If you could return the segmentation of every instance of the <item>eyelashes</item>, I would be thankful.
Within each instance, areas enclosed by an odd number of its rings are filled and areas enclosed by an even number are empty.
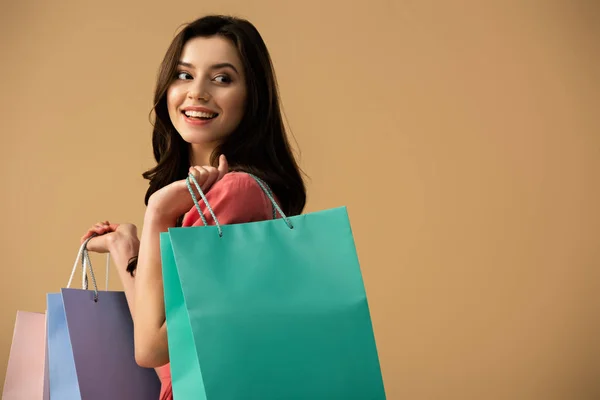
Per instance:
[[[230,76],[226,74],[219,74],[212,78],[211,80],[221,84],[228,84],[232,82],[232,80]],[[183,71],[177,71],[175,75],[175,79],[180,80],[192,80],[193,76],[187,72]]]
[[[232,81],[232,80],[228,75],[222,74],[221,75],[217,75],[213,80],[217,81],[220,83],[231,83]],[[220,82],[219,79],[222,79]]]
[[[175,78],[179,80],[188,80],[191,78],[192,78],[190,74],[186,72],[179,71],[177,72],[176,73]]]

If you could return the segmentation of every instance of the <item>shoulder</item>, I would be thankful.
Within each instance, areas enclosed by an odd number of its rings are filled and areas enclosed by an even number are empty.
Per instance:
[[[235,201],[242,204],[259,203],[270,207],[271,203],[262,188],[254,178],[250,174],[242,172],[229,172],[208,191],[206,196],[212,207],[211,198],[215,201]]]
[[[206,198],[209,204],[216,216],[220,224],[228,224],[250,222],[268,219],[272,218],[272,206],[270,201],[261,187],[251,175],[241,172],[231,172],[227,174],[206,193]],[[203,224],[198,211],[195,206],[184,216],[183,226],[197,226]],[[200,201],[199,204],[202,212],[209,224],[214,224],[213,218],[204,201]]]
[[[231,191],[248,190],[252,191],[259,190],[262,194],[262,190],[259,185],[256,181],[250,174],[242,172],[229,172],[218,182],[213,185],[209,192],[221,191],[224,192]]]

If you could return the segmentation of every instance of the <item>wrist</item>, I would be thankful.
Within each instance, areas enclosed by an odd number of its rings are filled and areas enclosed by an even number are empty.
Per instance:
[[[161,207],[153,202],[149,201],[144,217],[144,226],[154,226],[162,229],[165,228],[175,226],[177,221],[177,216],[173,216],[165,207]]]
[[[119,258],[124,258],[128,259],[137,255],[139,251],[140,242],[138,238],[130,235],[117,234],[115,235],[110,235],[107,245],[109,252],[113,255],[119,255]]]

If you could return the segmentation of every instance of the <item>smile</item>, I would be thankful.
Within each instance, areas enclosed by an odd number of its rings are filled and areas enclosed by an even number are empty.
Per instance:
[[[185,122],[190,125],[195,126],[203,126],[211,123],[219,114],[217,113],[202,111],[196,111],[186,110],[181,113]]]
[[[182,112],[187,118],[198,120],[210,120],[219,115],[216,113],[201,111],[186,110]]]

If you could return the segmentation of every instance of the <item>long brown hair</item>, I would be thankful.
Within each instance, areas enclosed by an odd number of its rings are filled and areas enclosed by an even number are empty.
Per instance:
[[[169,87],[175,78],[183,47],[192,38],[220,35],[232,41],[238,50],[244,67],[248,96],[244,115],[239,125],[211,155],[211,164],[215,164],[218,155],[225,154],[232,170],[243,171],[255,174],[266,182],[277,197],[284,212],[288,215],[299,215],[305,207],[306,191],[300,170],[291,151],[281,113],[277,82],[269,52],[259,32],[249,21],[231,16],[209,15],[188,24],[177,34],[170,45],[160,66],[154,97],[154,110],[155,117],[152,138],[154,156],[157,163],[155,167],[143,173],[143,177],[151,182],[145,196],[145,205],[153,193],[172,182],[186,178],[190,164],[189,144],[178,134],[169,117],[166,96]],[[137,264],[137,255],[128,262],[127,270],[133,277]],[[181,225],[182,215],[176,224]]]
[[[269,52],[258,30],[247,20],[229,16],[209,15],[188,24],[175,36],[167,51],[160,67],[154,98],[155,121],[152,138],[154,155],[157,165],[143,174],[150,182],[145,198],[146,205],[150,196],[159,189],[177,180],[185,179],[190,165],[189,144],[183,140],[172,124],[168,112],[166,96],[169,87],[175,78],[183,47],[192,38],[218,35],[229,39],[238,49],[244,68],[248,93],[245,113],[239,125],[211,155],[211,164],[215,164],[219,154],[225,154],[232,169],[252,173],[263,179],[271,188],[277,197],[284,212],[290,215],[300,214],[305,206],[306,193],[300,170],[291,151],[281,113],[277,82]]]

